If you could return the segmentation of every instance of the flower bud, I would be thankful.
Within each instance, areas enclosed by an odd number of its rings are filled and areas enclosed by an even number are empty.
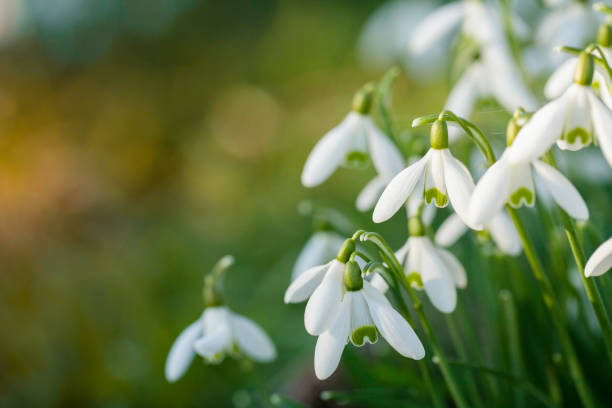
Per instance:
[[[517,122],[516,118],[512,117],[508,123],[506,130],[506,138],[507,146],[510,147],[521,129],[521,127]]]
[[[448,130],[446,122],[438,119],[432,125],[430,133],[430,143],[432,148],[439,150],[448,148]]]
[[[612,27],[608,24],[603,24],[599,26],[597,34],[597,42],[600,46],[605,47],[610,47],[612,44]]]
[[[575,84],[585,85],[589,86],[592,82],[594,71],[594,62],[591,53],[581,52],[578,58],[578,62],[575,70],[573,79]]]
[[[349,261],[345,266],[343,275],[343,279],[344,285],[347,291],[357,291],[362,289],[363,285],[363,280],[360,268],[356,261]]]
[[[362,87],[359,91],[357,91],[353,98],[352,106],[353,110],[361,114],[369,114],[372,106],[374,95],[375,87],[372,83],[368,83]]]
[[[419,216],[411,216],[408,221],[408,225],[409,235],[414,237],[423,236],[425,235],[425,230],[422,221]]]
[[[337,260],[342,263],[345,264],[347,263],[351,255],[355,250],[356,248],[355,241],[351,239],[346,239],[348,240],[345,240],[338,253],[337,254]]]

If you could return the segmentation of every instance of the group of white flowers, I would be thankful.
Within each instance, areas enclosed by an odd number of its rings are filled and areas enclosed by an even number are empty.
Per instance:
[[[606,21],[599,28],[598,43],[583,49],[572,50],[578,55],[563,61],[555,60],[558,67],[546,83],[544,94],[551,100],[538,109],[537,99],[525,84],[508,40],[506,28],[520,37],[529,35],[529,28],[514,13],[509,15],[510,28],[504,25],[503,14],[495,2],[467,0],[453,2],[437,9],[413,29],[407,48],[415,55],[426,53],[459,27],[460,35],[472,39],[471,61],[451,92],[442,113],[432,118],[415,120],[414,125],[431,124],[430,147],[421,157],[411,157],[408,164],[396,143],[376,125],[371,113],[378,87],[368,84],[356,93],[351,112],[316,144],[307,159],[301,177],[303,186],[314,187],[324,182],[341,166],[371,161],[377,173],[358,196],[356,204],[360,211],[373,210],[372,220],[376,223],[387,221],[404,206],[410,219],[407,242],[394,254],[413,288],[423,290],[435,308],[444,314],[453,312],[457,303],[457,288],[466,288],[468,275],[459,260],[447,249],[467,230],[485,230],[501,252],[509,256],[520,255],[522,245],[518,232],[504,207],[534,206],[537,186],[573,219],[585,221],[590,217],[588,207],[576,188],[556,167],[550,150],[555,144],[562,150],[576,151],[593,144],[599,147],[608,163],[612,167],[612,57],[612,29]],[[318,379],[327,379],[336,369],[345,346],[349,341],[357,346],[376,342],[380,335],[401,355],[415,359],[423,358],[426,350],[411,326],[386,297],[389,285],[381,274],[365,273],[368,257],[358,249],[358,235],[346,240],[327,223],[308,240],[297,261],[284,300],[287,304],[306,301],[304,324],[308,333],[318,337],[313,362]],[[275,348],[265,333],[253,322],[232,312],[220,302],[208,301],[204,314],[180,334],[169,354],[166,367],[166,378],[173,382],[183,374],[197,352],[209,362],[219,362],[226,353],[244,355],[256,361],[269,361],[275,358]],[[508,112],[514,112],[507,129],[507,147],[498,160],[488,151],[490,166],[476,184],[467,167],[453,155],[449,144],[473,130],[468,120],[478,99],[493,96]],[[592,254],[583,271],[587,277],[602,275],[612,267],[612,241],[611,237]],[[570,9],[562,5],[556,12],[568,27],[574,27],[573,39],[582,35],[579,29],[584,20],[595,18],[590,6],[573,4]],[[430,238],[425,227],[431,224],[435,209],[450,205],[453,212]],[[559,27],[550,21],[537,38],[559,39]],[[582,42],[554,45],[584,46]]]

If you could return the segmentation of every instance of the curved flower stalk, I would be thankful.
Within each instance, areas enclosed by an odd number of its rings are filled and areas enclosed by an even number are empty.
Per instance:
[[[587,262],[584,269],[584,273],[586,277],[600,276],[609,271],[612,267],[612,237],[611,237],[600,245],[593,253]]]
[[[599,144],[604,155],[612,167],[612,137],[609,132],[612,127],[612,112],[599,98],[590,86],[593,78],[594,64],[592,55],[584,52],[580,56],[580,60],[574,75],[574,82],[561,96],[545,105],[533,114],[529,122],[521,129],[512,145],[507,151],[507,160],[513,164],[529,162],[544,154],[556,142],[559,148],[566,150],[578,150],[588,145],[595,139]]]
[[[326,331],[319,335],[316,346],[314,364],[316,376],[322,380],[328,378],[337,368],[344,348],[348,341],[359,347],[367,343],[373,344],[378,341],[378,333],[399,353],[403,356],[418,360],[422,359],[425,355],[424,347],[415,332],[405,319],[394,309],[384,295],[367,281],[363,279],[360,267],[355,261],[349,261],[346,265],[343,272],[343,284],[345,291],[332,324]]]
[[[204,295],[205,309],[201,317],[191,324],[180,333],[170,349],[165,366],[165,375],[168,382],[176,382],[184,375],[197,353],[210,363],[220,363],[227,354],[237,357],[247,357],[258,362],[272,362],[276,357],[276,350],[274,344],[262,328],[249,318],[232,312],[227,306],[223,305],[221,295],[216,287],[225,270],[233,263],[233,257],[227,256],[219,261],[211,273],[205,278]]]
[[[357,93],[353,101],[353,109],[340,124],[328,132],[315,146],[306,161],[301,177],[302,184],[307,187],[314,187],[324,182],[340,165],[362,164],[366,163],[368,154],[380,175],[392,176],[394,169],[403,166],[403,157],[393,142],[376,126],[370,115],[374,89],[373,85],[367,85]]]
[[[507,130],[507,139],[509,146],[497,162],[491,165],[479,181],[475,188],[469,204],[469,216],[472,223],[484,225],[490,223],[501,210],[506,203],[515,209],[525,205],[530,207],[534,205],[536,196],[533,178],[533,171],[537,174],[541,183],[551,195],[554,201],[572,217],[579,220],[586,220],[589,216],[588,209],[579,192],[563,174],[553,167],[539,160],[524,161],[513,163],[510,159],[510,155],[521,134],[536,117],[535,115],[525,124],[526,119],[519,116],[521,111],[517,111],[510,123]]]
[[[448,130],[445,120],[436,120],[432,126],[431,131],[431,148],[422,158],[402,171],[394,177],[385,189],[374,209],[373,221],[377,223],[384,222],[393,216],[404,204],[409,198],[413,192],[424,199],[427,204],[433,203],[438,207],[444,207],[451,203],[455,211],[466,223],[475,229],[479,229],[478,226],[471,226],[467,217],[467,208],[474,185],[471,175],[467,169],[460,161],[453,157],[448,148]],[[422,180],[423,191],[415,191]]]
[[[489,223],[485,225],[484,230],[489,233],[492,239],[500,250],[504,253],[510,255],[515,256],[521,253],[521,245],[520,238],[510,218],[505,211],[501,211],[491,219]],[[441,247],[447,247],[451,246],[468,230],[468,226],[455,214],[451,214],[439,227],[434,238],[434,242]]]

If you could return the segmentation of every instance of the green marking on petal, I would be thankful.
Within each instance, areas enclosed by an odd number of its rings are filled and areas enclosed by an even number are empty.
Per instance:
[[[366,166],[368,162],[368,156],[364,152],[358,151],[352,151],[347,154],[346,158],[347,166],[349,167],[362,168]]]
[[[370,343],[375,343],[378,338],[377,329],[373,326],[364,326],[359,328],[352,333],[351,338],[352,343],[356,346],[361,346],[365,344],[365,338],[367,337]]]
[[[419,289],[423,289],[423,285],[421,277],[419,273],[417,272],[411,272],[407,275],[407,279],[413,288]]]
[[[438,188],[433,187],[426,191],[425,191],[424,195],[426,203],[429,204],[435,199],[435,205],[440,208],[444,207],[448,204],[448,200],[446,196],[437,189]]]
[[[534,193],[525,187],[521,187],[510,195],[510,199],[509,200],[511,205],[516,208],[521,206],[521,200],[527,205],[531,206],[534,202]]]
[[[571,145],[575,144],[579,138],[582,145],[588,145],[591,141],[591,136],[589,132],[582,128],[578,127],[566,133],[561,137]]]

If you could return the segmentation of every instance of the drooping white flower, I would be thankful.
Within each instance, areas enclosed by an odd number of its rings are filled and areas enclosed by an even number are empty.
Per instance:
[[[474,185],[471,175],[467,169],[460,161],[453,157],[448,148],[448,136],[446,122],[438,120],[433,124],[431,134],[431,148],[421,159],[409,166],[394,177],[385,189],[374,210],[373,221],[379,223],[387,220],[399,210],[413,193],[423,197],[427,204],[434,202],[437,207],[445,207],[450,201],[455,211],[470,227],[480,230],[479,226],[471,226],[467,217],[467,208]],[[421,180],[423,187],[423,191],[414,191]]]
[[[182,331],[173,344],[167,358],[165,368],[165,374],[167,381],[174,382],[181,378],[190,365],[197,353],[210,363],[218,363],[222,361],[226,354],[243,354],[257,362],[270,362],[276,358],[276,350],[273,343],[263,329],[252,320],[231,311],[225,306],[206,307],[201,317]]]
[[[584,271],[586,277],[600,276],[609,271],[612,267],[612,237],[611,237],[600,245],[593,253],[586,263]]]
[[[301,273],[315,266],[322,264],[335,256],[344,242],[344,238],[334,231],[330,229],[316,230],[306,243],[297,258],[293,268],[291,280],[294,281]]]
[[[344,283],[346,289],[332,325],[318,337],[315,352],[314,364],[317,378],[322,380],[328,378],[337,368],[344,348],[349,341],[359,347],[367,343],[374,344],[378,339],[378,333],[401,355],[414,359],[422,359],[425,355],[424,347],[413,329],[406,321],[391,305],[384,295],[368,282],[361,278],[359,267],[354,264],[359,276],[354,276]]]
[[[527,124],[521,129],[512,145],[508,150],[508,159],[510,163],[530,162],[542,155],[556,142],[559,148],[566,150],[578,150],[588,145],[594,140],[599,143],[602,151],[608,162],[612,167],[612,136],[609,131],[612,127],[612,112],[599,98],[590,86],[593,76],[593,57],[583,52],[580,58],[580,62],[574,77],[574,83],[559,97],[548,103],[538,110],[534,114]]]
[[[465,288],[467,284],[467,278],[464,268],[454,255],[450,251],[435,246],[427,236],[411,234],[405,245],[396,252],[397,259],[403,264],[405,273],[410,280],[412,276],[418,276],[429,299],[438,310],[444,313],[451,313],[455,308],[457,299],[456,288]],[[420,289],[419,285],[414,286]]]
[[[491,219],[484,229],[488,232],[495,243],[502,252],[511,255],[518,255],[521,251],[522,245],[515,227],[508,215],[503,210]],[[455,214],[451,214],[438,228],[433,241],[438,245],[444,247],[448,247],[454,244],[468,229],[467,225]]]
[[[539,160],[534,160],[530,162],[521,162],[514,164],[508,159],[509,148],[499,160],[491,166],[477,184],[470,202],[470,218],[473,223],[486,224],[500,212],[505,203],[517,208],[524,204],[528,206],[533,206],[535,202],[535,191],[533,179],[533,170],[556,203],[573,218],[580,220],[586,220],[589,216],[588,209],[580,194],[568,179],[560,172],[553,167]]]
[[[339,166],[356,162],[363,163],[370,157],[378,173],[387,176],[391,176],[395,168],[403,166],[403,157],[392,141],[377,127],[368,113],[371,107],[373,89],[366,89],[357,93],[354,100],[354,108],[339,125],[328,132],[315,146],[306,161],[301,177],[302,184],[307,187],[314,187],[325,181]]]

